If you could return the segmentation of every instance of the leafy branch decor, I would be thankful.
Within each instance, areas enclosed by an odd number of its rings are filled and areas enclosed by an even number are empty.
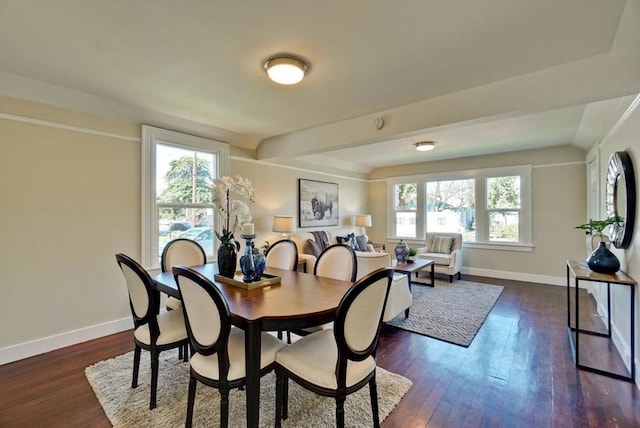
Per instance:
[[[608,226],[613,224],[617,224],[623,222],[623,218],[620,216],[613,216],[603,220],[594,220],[592,219],[587,223],[576,226],[574,228],[586,230],[585,234],[593,234],[594,230],[597,233],[602,234],[603,230]]]

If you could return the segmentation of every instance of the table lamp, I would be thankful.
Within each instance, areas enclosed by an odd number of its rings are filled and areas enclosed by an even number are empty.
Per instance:
[[[275,215],[273,222],[273,232],[278,232],[282,233],[283,239],[288,239],[288,233],[291,233],[295,231],[295,221],[294,216],[284,215]]]
[[[366,236],[366,227],[370,227],[372,226],[372,222],[371,215],[365,214],[357,214],[355,220],[355,225],[361,227],[362,227],[362,234]]]

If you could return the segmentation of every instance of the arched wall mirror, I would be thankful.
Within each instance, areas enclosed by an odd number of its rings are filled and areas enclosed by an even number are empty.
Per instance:
[[[616,248],[626,249],[630,246],[635,222],[636,200],[636,191],[635,176],[632,162],[629,154],[625,151],[619,151],[613,153],[610,158],[607,172],[606,193],[606,211],[608,217],[616,216],[621,217],[621,221],[610,226],[610,239]]]

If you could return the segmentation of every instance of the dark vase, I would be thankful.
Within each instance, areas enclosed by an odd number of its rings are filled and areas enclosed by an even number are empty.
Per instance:
[[[409,254],[409,249],[407,244],[402,240],[401,240],[395,248],[394,253],[396,257],[398,263],[404,263],[407,261]]]
[[[237,248],[236,243],[232,242],[221,244],[218,250],[217,257],[219,274],[229,278],[233,278],[236,270],[237,256]]]
[[[607,248],[605,242],[600,242],[597,248],[592,252],[587,261],[588,267],[595,272],[607,274],[615,274],[620,268],[620,263],[616,256]]]

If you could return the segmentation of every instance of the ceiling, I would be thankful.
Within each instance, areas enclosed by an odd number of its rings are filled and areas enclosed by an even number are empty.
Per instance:
[[[383,166],[570,144],[586,149],[601,138],[640,91],[640,0],[585,1],[581,0],[484,0],[481,4],[464,0],[405,0],[401,3],[384,0],[265,1],[75,0],[0,0],[0,94],[19,97],[209,136],[255,152],[258,159],[310,162],[366,173]],[[280,51],[304,56],[312,65],[307,77],[297,86],[280,86],[268,80],[261,66],[264,59]],[[413,142],[436,139],[436,150],[419,154],[411,149]],[[380,116],[386,124],[378,130],[373,123]]]

